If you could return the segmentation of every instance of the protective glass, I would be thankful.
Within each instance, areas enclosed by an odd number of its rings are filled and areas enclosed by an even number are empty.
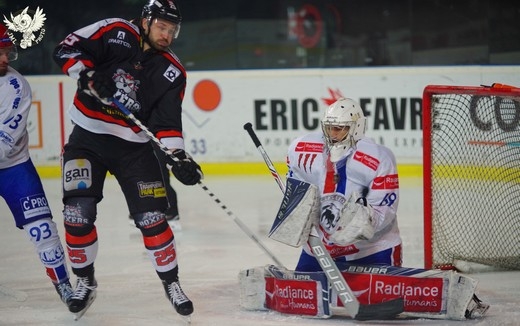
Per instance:
[[[3,56],[7,56],[7,57],[9,61],[13,61],[17,60],[18,56],[18,54],[17,50],[15,46],[9,46],[11,47],[0,48],[0,57]]]
[[[349,122],[345,125],[340,125],[324,122],[322,124],[322,129],[326,138],[328,143],[330,144],[334,144],[335,143],[340,142],[346,139],[349,133],[349,131],[353,122]]]
[[[178,36],[180,31],[180,24],[176,24],[160,19],[157,18],[153,19],[153,26],[157,29],[162,33],[167,33],[167,35],[172,36],[175,40]]]

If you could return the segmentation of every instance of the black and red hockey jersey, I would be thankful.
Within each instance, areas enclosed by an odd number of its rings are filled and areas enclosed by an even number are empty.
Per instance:
[[[80,29],[70,34],[55,48],[54,59],[64,73],[75,79],[79,79],[79,73],[86,68],[107,74],[113,78],[118,91],[113,96],[124,105],[168,147],[184,149],[181,115],[182,105],[186,84],[186,71],[175,54],[151,49],[143,51],[139,28],[131,22],[117,18],[110,18],[95,23]],[[115,107],[103,104],[91,96],[78,89],[69,110],[69,115],[73,122],[83,128],[95,133],[110,134],[132,142],[148,142],[147,136]]]

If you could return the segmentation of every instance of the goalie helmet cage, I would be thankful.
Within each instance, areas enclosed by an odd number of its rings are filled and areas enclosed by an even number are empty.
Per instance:
[[[428,85],[423,91],[423,164],[424,198],[424,240],[425,268],[456,268],[458,262],[487,268],[510,269],[520,269],[520,88],[498,84],[490,86],[475,87]]]

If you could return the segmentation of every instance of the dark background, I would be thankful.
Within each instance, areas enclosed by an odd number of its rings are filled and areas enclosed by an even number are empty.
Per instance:
[[[220,0],[177,0],[183,16],[181,34],[172,47],[188,70],[268,69],[287,68],[319,68],[383,66],[464,65],[487,65],[520,64],[520,3],[516,1],[492,0],[338,0],[307,1],[291,0],[272,1]],[[41,7],[46,15],[45,32],[42,42],[27,49],[19,49],[19,60],[12,62],[13,66],[25,75],[61,74],[51,57],[52,50],[68,33],[101,19],[115,17],[130,19],[138,17],[146,1],[142,0],[101,1],[39,0],[0,0],[1,20],[27,7],[31,10]],[[301,25],[299,32],[293,28]]]

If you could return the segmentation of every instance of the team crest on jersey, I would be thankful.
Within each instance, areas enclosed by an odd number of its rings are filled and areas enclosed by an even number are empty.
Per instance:
[[[329,234],[337,228],[337,224],[341,216],[341,211],[346,200],[344,196],[337,193],[323,196],[322,201],[322,207],[320,220],[320,224]]]
[[[91,187],[92,183],[92,169],[90,161],[86,159],[76,159],[68,161],[64,164],[63,171],[63,184],[64,190],[68,191],[82,189],[87,189]]]
[[[176,67],[172,64],[170,64],[168,68],[163,75],[165,78],[171,82],[173,82],[181,73],[181,71]]]
[[[21,38],[19,38],[20,48],[25,49],[41,42],[45,34],[44,23],[46,19],[43,9],[38,8],[37,6],[36,11],[30,10],[28,6],[24,9],[14,14],[10,13],[10,20],[4,15],[4,22],[10,32],[8,34],[15,44],[17,39],[12,32],[21,33]]]
[[[140,103],[137,100],[137,90],[139,89],[140,81],[135,79],[132,75],[126,72],[122,69],[117,69],[117,70],[113,77],[117,90],[115,96],[124,106],[134,113],[140,111],[141,107]]]

